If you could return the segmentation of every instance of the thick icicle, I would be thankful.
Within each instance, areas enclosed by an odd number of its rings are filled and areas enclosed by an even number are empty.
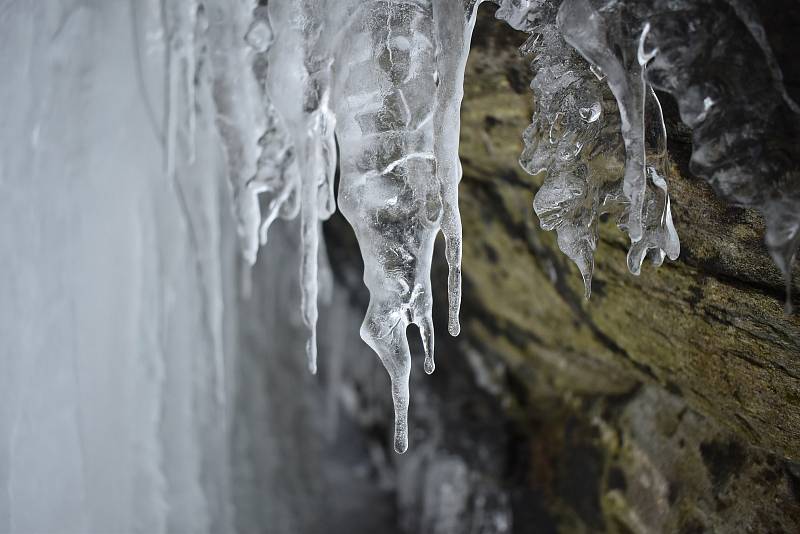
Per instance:
[[[355,230],[365,264],[364,280],[370,292],[370,301],[360,335],[379,356],[390,376],[395,413],[395,450],[403,453],[408,446],[407,415],[409,400],[410,353],[405,331],[408,323],[414,323],[420,328],[426,352],[426,369],[433,370],[433,326],[431,315],[430,269],[435,237],[439,230],[443,209],[436,174],[433,122],[435,85],[435,37],[430,2],[355,2],[337,25],[346,36],[335,49],[337,63],[350,65],[336,83],[337,134],[341,149],[341,177],[338,200],[340,209]]]
[[[336,64],[350,66],[337,81],[336,111],[339,122],[337,130],[342,152],[339,208],[355,229],[365,263],[365,280],[371,299],[360,334],[379,356],[391,377],[395,414],[395,450],[402,452],[407,448],[407,414],[409,398],[410,353],[405,331],[410,322],[419,326],[425,352],[424,370],[430,374],[435,368],[430,274],[434,240],[440,230],[444,233],[448,266],[449,334],[459,334],[458,316],[461,296],[461,230],[457,189],[462,174],[458,154],[460,111],[465,67],[478,0],[394,0],[371,2],[353,2],[345,17],[331,27],[340,27],[345,36],[335,48]]]
[[[407,420],[410,355],[405,329],[412,322],[419,327],[425,351],[425,371],[434,372],[434,341],[430,273],[434,241],[441,228],[445,234],[449,266],[450,332],[457,335],[460,294],[461,231],[457,201],[457,185],[461,175],[457,153],[459,112],[466,52],[475,1],[466,12],[463,0],[427,1],[395,0],[390,1],[336,3],[336,9],[329,9],[329,27],[340,29],[330,46],[336,64],[348,66],[337,73],[335,106],[342,159],[339,206],[355,230],[365,263],[364,279],[371,296],[361,335],[380,357],[390,376],[395,410],[395,449],[402,453],[407,447]]]
[[[559,248],[579,267],[585,286],[586,296],[590,295],[599,216],[607,213],[615,216],[621,229],[630,226],[630,204],[624,193],[624,181],[618,171],[618,162],[625,160],[625,145],[621,133],[621,120],[615,101],[599,71],[591,68],[562,38],[556,25],[557,2],[545,2],[526,12],[527,18],[512,8],[497,14],[515,21],[518,27],[533,35],[522,48],[522,52],[536,54],[532,66],[536,73],[531,85],[536,97],[533,122],[523,136],[526,147],[520,159],[522,166],[530,173],[546,172],[545,182],[535,197],[534,208],[544,229],[557,231]],[[628,257],[628,267],[636,275],[644,258],[650,250],[654,263],[661,264],[665,255],[675,260],[679,250],[679,242],[672,223],[666,191],[666,140],[662,116],[654,94],[648,89],[649,95],[640,122],[643,137],[638,143],[642,146],[646,170],[642,211],[643,235],[639,240],[632,240]]]

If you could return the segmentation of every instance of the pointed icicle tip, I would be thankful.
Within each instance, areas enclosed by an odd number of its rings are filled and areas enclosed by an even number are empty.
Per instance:
[[[458,316],[450,318],[448,325],[448,331],[451,336],[456,337],[460,334],[460,324]]]
[[[244,260],[247,267],[250,268],[254,266],[257,260],[258,245],[248,244],[248,246],[242,251],[242,255]]]
[[[317,356],[316,337],[316,333],[314,330],[306,343],[306,352],[309,372],[313,375],[316,375],[317,371]]]
[[[405,372],[411,370],[406,367],[403,375],[392,378],[393,399],[395,420],[394,425],[394,449],[398,454],[402,454],[408,449],[408,409],[409,405],[408,376]]]
[[[461,299],[461,279],[460,256],[460,244],[457,240],[453,240],[453,244],[448,243],[448,246],[457,251],[455,252],[448,251],[448,254],[453,254],[455,258],[448,257],[449,270],[448,277],[448,331],[451,336],[455,337],[459,335],[460,331],[460,325],[459,318]]]
[[[406,452],[408,448],[408,439],[407,428],[403,427],[403,428],[396,426],[395,430],[394,443],[394,449],[398,454],[402,454]]]
[[[435,368],[434,357],[434,331],[432,317],[426,316],[418,325],[423,344],[424,352],[425,353],[424,368],[426,374],[432,374]]]
[[[583,277],[584,287],[585,291],[584,292],[585,300],[590,300],[591,294],[591,275],[586,275],[584,276]]]

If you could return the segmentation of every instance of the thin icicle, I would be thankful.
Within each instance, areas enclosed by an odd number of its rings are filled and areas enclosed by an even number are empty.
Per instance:
[[[166,172],[169,177],[175,177],[178,142],[183,142],[189,163],[193,162],[195,155],[196,107],[195,82],[197,64],[196,51],[197,12],[199,7],[195,1],[177,2],[162,1],[162,20],[166,37],[165,57],[166,61],[166,90],[165,132],[164,139]]]
[[[448,269],[448,330],[451,336],[457,336],[460,332],[459,314],[461,298],[462,229],[458,203],[458,187],[462,174],[458,151],[460,128],[460,109],[463,96],[464,75],[471,37],[475,22],[475,17],[480,1],[459,1],[433,1],[433,14],[435,25],[437,101],[434,111],[434,150],[436,161],[436,176],[439,182],[443,210],[441,228],[445,240]]]
[[[666,256],[675,261],[680,254],[680,242],[672,220],[669,197],[667,191],[667,182],[669,165],[667,159],[667,138],[662,109],[656,94],[648,84],[644,120],[648,185],[643,210],[643,222],[644,232],[641,240],[631,243],[627,258],[629,271],[634,275],[638,275],[645,257],[649,255],[654,266],[660,266]]]
[[[317,360],[316,324],[318,317],[319,274],[318,267],[320,220],[328,218],[335,209],[333,186],[336,167],[336,154],[334,137],[335,119],[329,107],[330,94],[331,60],[322,37],[322,6],[315,0],[303,0],[301,7],[304,63],[306,74],[303,86],[303,123],[304,137],[298,147],[300,158],[301,194],[301,244],[302,248],[301,283],[302,300],[301,305],[304,321],[310,332],[306,352],[310,371],[316,374]]]

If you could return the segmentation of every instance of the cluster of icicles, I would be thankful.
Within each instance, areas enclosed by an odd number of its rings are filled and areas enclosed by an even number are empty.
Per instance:
[[[457,192],[461,169],[458,157],[459,117],[466,60],[479,0],[259,0],[195,0],[168,12],[172,66],[191,87],[193,66],[206,57],[211,71],[217,126],[226,151],[229,178],[245,259],[253,264],[275,218],[300,218],[302,238],[302,316],[310,332],[307,348],[309,368],[315,372],[320,224],[335,211],[334,175],[339,168],[338,207],[355,230],[363,258],[370,301],[360,335],[379,356],[390,376],[395,413],[395,450],[406,451],[410,364],[406,326],[417,324],[424,344],[426,373],[435,370],[430,272],[435,236],[443,232],[449,269],[449,333],[459,334],[461,231]],[[520,162],[529,173],[547,172],[533,204],[544,229],[557,231],[559,247],[579,266],[589,296],[599,215],[610,213],[630,238],[628,268],[637,275],[646,256],[656,264],[678,257],[680,246],[670,213],[665,125],[654,89],[670,93],[678,103],[682,120],[693,129],[692,171],[708,180],[722,197],[736,204],[760,209],[767,221],[767,247],[789,280],[800,224],[797,145],[776,145],[775,138],[797,139],[799,111],[784,89],[780,72],[748,0],[495,0],[497,18],[531,35],[521,50],[533,56],[536,113],[524,137],[526,147]],[[610,174],[608,161],[625,161]]]

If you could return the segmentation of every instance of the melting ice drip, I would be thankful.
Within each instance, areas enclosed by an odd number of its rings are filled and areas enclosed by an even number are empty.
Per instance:
[[[274,219],[300,216],[303,252],[301,270],[303,320],[311,332],[307,350],[309,368],[315,372],[320,222],[335,211],[333,184],[337,161],[340,172],[339,207],[355,231],[365,264],[364,280],[371,297],[360,335],[378,355],[390,375],[395,413],[395,450],[407,450],[410,360],[406,329],[411,322],[419,327],[425,351],[425,372],[435,370],[430,272],[435,236],[444,233],[448,266],[449,333],[458,335],[461,282],[461,228],[456,189],[461,177],[458,146],[464,72],[479,0],[259,0],[207,0],[176,16],[187,39],[170,42],[205,42],[209,59],[219,132],[227,155],[228,172],[245,259],[252,265]],[[646,256],[658,265],[667,257],[676,259],[681,248],[672,222],[667,187],[666,131],[655,88],[671,93],[679,103],[682,119],[694,129],[693,171],[707,178],[725,199],[762,210],[768,223],[767,245],[787,279],[800,236],[800,182],[797,168],[799,144],[775,148],[773,128],[795,142],[800,128],[798,109],[783,89],[780,71],[746,0],[673,0],[668,7],[646,0],[491,0],[499,6],[495,16],[531,36],[522,51],[534,54],[536,113],[524,136],[526,148],[520,160],[526,171],[548,173],[533,203],[543,228],[557,231],[559,248],[578,265],[589,297],[599,215],[611,213],[630,238],[628,268],[637,275]],[[718,71],[732,68],[738,94],[722,87],[701,52],[723,43],[736,59],[717,66]],[[766,68],[754,68],[745,59],[756,53],[766,58]],[[729,18],[727,26],[713,23],[720,13]],[[199,27],[206,39],[195,38]]]

